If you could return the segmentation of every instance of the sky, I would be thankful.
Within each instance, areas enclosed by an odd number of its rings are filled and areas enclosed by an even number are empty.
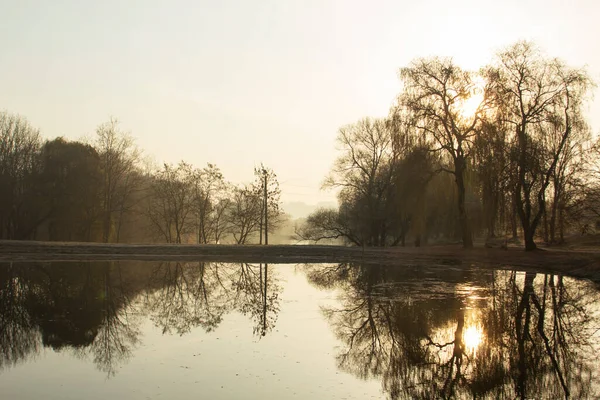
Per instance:
[[[92,136],[96,127],[114,116],[136,139],[139,146],[158,163],[184,160],[202,168],[207,162],[218,164],[227,179],[234,182],[252,181],[254,166],[262,162],[275,170],[281,183],[283,200],[310,203],[335,200],[335,193],[319,189],[336,156],[337,129],[367,116],[385,117],[401,86],[396,72],[416,57],[451,56],[461,67],[476,70],[490,62],[496,52],[521,39],[535,41],[549,56],[558,57],[574,67],[586,67],[593,80],[600,82],[600,1],[518,0],[489,1],[395,0],[348,1],[310,0],[188,0],[37,0],[0,0],[0,110],[21,114],[47,138],[59,136],[74,140]],[[594,133],[600,131],[600,100],[591,100],[587,110]]]

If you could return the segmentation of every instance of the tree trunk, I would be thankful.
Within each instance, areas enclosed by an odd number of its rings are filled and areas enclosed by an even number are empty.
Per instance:
[[[553,224],[552,217],[549,222],[548,219],[547,210],[544,210],[543,214],[544,230],[544,242],[547,244],[554,240]]]
[[[202,228],[200,226],[200,221],[201,217],[200,216],[200,212],[198,212],[198,214],[196,218],[198,219],[198,231],[196,237],[197,242],[199,245],[202,241],[201,239],[202,235],[202,231],[201,233]]]
[[[525,223],[524,228],[524,229],[525,250],[528,251],[536,250],[537,246],[534,240],[534,238],[535,230],[530,228],[527,223],[526,225]]]
[[[560,200],[560,191],[555,186],[559,184],[555,178],[554,183],[555,187],[554,192],[554,196],[551,210],[550,227],[550,243],[557,243],[556,236],[556,228],[558,209],[559,204]]]
[[[486,224],[488,238],[496,238],[496,226],[498,218],[499,205],[498,192],[494,187],[494,182],[485,182],[484,184],[483,205],[484,217]]]
[[[464,172],[466,167],[462,158],[458,157],[455,161],[455,181],[457,186],[458,196],[458,203],[459,219],[462,237],[463,247],[467,249],[473,247],[473,242],[470,230],[467,212],[466,213],[465,198],[465,194],[466,192],[464,180]]]
[[[124,207],[121,207],[120,211],[119,212],[119,218],[117,224],[116,231],[116,235],[115,242],[118,243],[120,242],[120,237],[122,224],[124,213]]]
[[[494,212],[490,217],[489,222],[488,232],[488,236],[491,238],[495,238],[496,236],[496,216]]]
[[[104,221],[103,226],[103,240],[104,244],[109,242],[110,233],[111,219],[111,215],[110,211],[105,211]]]
[[[264,223],[265,241],[265,245],[268,245],[268,206],[267,185],[267,175],[265,171],[264,178]],[[265,272],[266,274],[266,270],[265,268]]]
[[[559,242],[560,244],[564,243],[564,211],[563,207],[560,207],[559,210],[558,214],[559,224]]]
[[[259,226],[259,245],[262,245],[263,239],[263,219],[264,221],[263,212],[264,208],[262,204],[261,205],[261,212]]]
[[[518,238],[518,228],[517,217],[516,204],[514,200],[514,198],[512,202],[511,219],[511,225],[512,239],[517,240]]]
[[[545,203],[541,197],[538,205],[539,209],[536,216],[532,219],[532,209],[531,194],[532,190],[531,183],[527,181],[527,170],[529,163],[527,148],[527,137],[525,133],[525,122],[517,128],[518,141],[520,150],[518,168],[518,174],[516,191],[515,196],[515,201],[517,210],[521,223],[523,229],[526,251],[532,251],[537,249],[534,239],[535,232],[541,213],[545,207]]]
[[[535,217],[533,222],[530,222],[531,205],[529,203],[524,209],[523,205],[523,201],[521,197],[521,188],[519,188],[516,197],[517,209],[522,226],[523,230],[525,245],[525,251],[532,251],[537,249],[534,239],[535,232],[535,228],[537,224]]]

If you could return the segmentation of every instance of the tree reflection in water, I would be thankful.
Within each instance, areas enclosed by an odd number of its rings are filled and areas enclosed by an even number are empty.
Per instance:
[[[599,320],[597,308],[598,292],[591,284],[557,276],[509,271],[438,269],[342,264],[330,266],[307,266],[306,271],[309,279],[315,286],[338,289],[339,304],[322,308],[342,346],[337,358],[339,368],[364,379],[375,377],[382,380],[383,389],[392,399],[407,398],[587,398],[599,395],[598,389],[592,382],[599,372],[594,359],[599,346],[597,331]]]
[[[151,280],[157,283],[158,289],[153,291],[146,296],[145,305],[150,312],[151,317],[157,326],[161,327],[164,333],[175,332],[181,335],[199,326],[210,332],[221,323],[223,315],[235,310],[251,317],[254,322],[254,333],[263,336],[271,330],[276,320],[279,309],[278,293],[280,288],[273,275],[268,273],[268,265],[205,263],[163,263],[157,266],[152,275]]]
[[[80,358],[91,356],[99,369],[113,376],[115,365],[127,359],[137,342],[138,330],[129,313],[131,301],[130,294],[135,288],[128,287],[129,283],[123,278],[121,267],[110,262],[94,263],[48,263],[0,265],[0,344],[3,350],[0,365],[12,365],[40,352],[44,346],[57,350],[67,349]]]
[[[0,369],[14,366],[30,354],[39,352],[41,339],[38,329],[29,312],[27,298],[24,294],[32,290],[28,281],[20,276],[24,273],[28,273],[29,268],[16,267],[11,263],[0,267]]]
[[[69,351],[78,358],[92,358],[97,367],[109,376],[114,375],[117,367],[128,360],[139,341],[141,316],[147,314],[164,333],[183,334],[198,326],[210,332],[218,326],[224,314],[236,310],[253,318],[255,335],[263,336],[273,329],[279,310],[279,286],[276,276],[270,273],[267,265],[195,263],[161,263],[152,265],[128,262],[55,262],[51,263],[0,263],[0,369],[15,366],[20,362],[38,354],[44,347]]]

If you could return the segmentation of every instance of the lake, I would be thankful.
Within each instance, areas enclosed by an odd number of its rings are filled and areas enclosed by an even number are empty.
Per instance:
[[[600,326],[599,289],[596,284],[556,275],[452,266],[423,267],[364,265],[350,263],[299,265],[104,261],[100,262],[74,262],[0,263],[0,396],[4,399],[179,399],[196,398],[219,399],[307,399],[518,398],[588,398],[600,396]]]

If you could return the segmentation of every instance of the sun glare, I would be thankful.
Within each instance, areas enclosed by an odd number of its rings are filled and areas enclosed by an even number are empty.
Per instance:
[[[459,103],[459,110],[460,116],[464,119],[470,119],[474,117],[479,108],[483,102],[484,98],[484,81],[480,79],[476,79],[473,83],[473,85],[470,91],[470,95]]]
[[[467,349],[471,350],[475,350],[479,346],[482,341],[483,337],[483,333],[480,327],[473,325],[471,325],[463,331],[463,341]]]
[[[469,119],[473,117],[477,111],[483,100],[483,93],[477,93],[464,100],[460,106],[460,113],[463,118],[469,118]]]

